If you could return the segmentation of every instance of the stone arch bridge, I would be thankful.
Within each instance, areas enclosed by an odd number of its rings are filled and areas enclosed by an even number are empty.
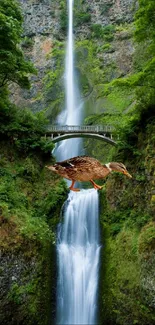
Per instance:
[[[53,143],[56,143],[60,141],[72,138],[83,137],[94,138],[100,140],[101,140],[115,146],[117,141],[113,140],[116,138],[116,133],[114,127],[113,127],[109,125],[52,125],[50,126],[49,126],[45,135],[45,136],[50,137]]]

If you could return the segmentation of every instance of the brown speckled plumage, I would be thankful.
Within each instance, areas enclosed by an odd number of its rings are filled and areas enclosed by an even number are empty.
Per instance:
[[[114,162],[102,165],[97,159],[87,156],[78,156],[61,162],[57,162],[55,165],[47,167],[51,170],[55,172],[63,177],[68,179],[72,181],[72,185],[71,185],[70,189],[75,191],[79,190],[73,188],[75,181],[90,181],[93,185],[95,189],[101,189],[102,187],[94,183],[93,179],[101,179],[107,176],[112,170],[119,171],[125,174],[130,177],[132,176],[127,172],[126,168],[123,164]]]
[[[109,171],[106,166],[104,167],[99,161],[94,158],[93,158],[86,156],[78,156],[62,162],[60,162],[54,165],[55,171],[56,172],[60,175],[66,178],[71,180],[82,181],[88,181],[91,179],[97,179],[105,177],[109,172]]]

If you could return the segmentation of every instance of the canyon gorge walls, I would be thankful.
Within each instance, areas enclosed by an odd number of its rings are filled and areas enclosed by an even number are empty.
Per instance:
[[[133,31],[132,22],[137,3],[135,0],[130,0],[126,1],[122,0],[92,1],[80,1],[75,1],[75,11],[74,9],[75,23],[74,29],[76,46],[75,51],[76,55],[76,59],[77,76],[80,80],[81,90],[85,104],[84,106],[85,116],[92,113],[100,113],[110,107],[117,108],[114,104],[114,100],[110,98],[105,98],[103,84],[112,80],[117,77],[127,75],[132,69],[132,55],[134,51],[132,37]],[[34,112],[45,110],[48,117],[53,121],[64,106],[64,56],[66,36],[67,18],[67,14],[66,1],[36,1],[24,0],[20,2],[24,17],[23,28],[23,40],[21,45],[27,58],[33,62],[37,70],[37,75],[32,77],[32,85],[29,91],[24,91],[15,86],[13,87],[12,94],[13,101],[18,105],[24,107],[30,107]],[[127,95],[128,107],[130,107],[131,101]]]

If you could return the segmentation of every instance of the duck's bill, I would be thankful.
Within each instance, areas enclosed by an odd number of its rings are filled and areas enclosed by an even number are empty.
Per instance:
[[[127,177],[132,178],[131,174],[129,174],[126,170],[124,173]]]

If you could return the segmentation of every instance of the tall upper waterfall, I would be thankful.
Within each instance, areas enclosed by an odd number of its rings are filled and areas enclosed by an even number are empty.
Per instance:
[[[74,64],[74,54],[73,50],[74,48],[73,25],[73,0],[68,0],[69,23],[68,32],[68,39],[66,53],[65,72],[64,81],[65,79],[66,101],[66,106],[62,113],[58,116],[58,123],[64,125],[80,125],[82,118],[82,112],[83,104],[81,100],[80,101],[80,96],[76,79]],[[82,148],[82,144],[81,139],[73,139],[64,141],[57,147],[56,151],[56,155],[59,161],[76,156],[79,154]]]
[[[90,190],[82,190],[78,193],[70,192],[65,205],[64,220],[59,226],[57,245],[58,265],[57,301],[57,324],[78,325],[97,324],[97,298],[98,276],[99,255],[100,247],[99,243],[98,206],[98,194],[96,190],[92,189]],[[76,100],[79,98],[77,83],[76,85],[75,80],[73,46],[73,0],[68,0],[69,12],[69,19],[68,38],[66,56],[66,71],[65,75],[66,85],[66,108],[58,118],[59,123],[71,125],[77,125],[81,123],[82,119],[82,104]],[[58,161],[79,155],[82,147],[81,140],[75,139],[62,141],[55,152]]]

